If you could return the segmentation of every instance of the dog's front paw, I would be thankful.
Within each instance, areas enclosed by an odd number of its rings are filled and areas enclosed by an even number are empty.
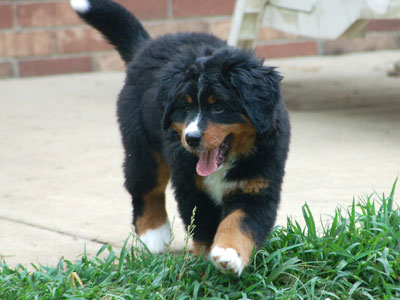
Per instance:
[[[212,248],[210,253],[209,258],[216,267],[224,272],[228,272],[240,276],[241,272],[243,271],[244,265],[241,258],[239,254],[235,249],[231,248],[224,248],[217,245]]]

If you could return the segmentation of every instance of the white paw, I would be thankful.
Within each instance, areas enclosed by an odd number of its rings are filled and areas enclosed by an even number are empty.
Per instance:
[[[140,236],[141,241],[143,242],[152,253],[160,253],[164,252],[166,248],[169,244],[171,240],[171,233],[169,221],[166,222],[166,223],[158,228],[154,229],[150,229]]]
[[[237,251],[232,248],[223,248],[219,246],[214,246],[211,251],[209,257],[213,264],[219,269],[225,272],[233,273],[239,276],[243,270],[244,267],[240,256]]]
[[[70,0],[70,4],[75,11],[82,14],[86,13],[90,10],[91,6],[89,0]]]

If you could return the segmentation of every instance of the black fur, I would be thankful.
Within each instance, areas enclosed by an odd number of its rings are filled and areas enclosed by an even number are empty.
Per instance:
[[[91,0],[92,10],[85,14],[80,14],[83,19],[101,31],[116,48],[128,64],[126,81],[118,100],[118,117],[125,154],[125,186],[132,196],[135,218],[143,213],[143,195],[151,191],[157,184],[157,163],[152,153],[160,153],[169,166],[180,213],[185,224],[189,224],[193,208],[197,206],[194,238],[200,241],[212,242],[220,221],[233,210],[241,209],[246,215],[241,226],[260,246],[275,222],[289,144],[290,130],[288,115],[281,97],[280,88],[281,76],[271,67],[264,66],[262,61],[249,52],[228,46],[225,42],[211,35],[199,33],[183,33],[168,35],[152,40],[134,16],[119,5],[108,0]],[[221,205],[216,205],[209,193],[196,187],[196,164],[199,159],[194,151],[186,151],[181,142],[181,135],[171,127],[172,123],[183,123],[194,118],[199,112],[201,106],[202,118],[199,122],[200,132],[211,123],[227,125],[245,123],[244,116],[250,120],[255,129],[256,137],[251,150],[247,155],[238,155],[225,177],[225,182],[234,182],[247,179],[262,178],[268,180],[269,186],[256,194],[240,193],[229,194],[224,197]],[[207,104],[204,95],[216,95],[219,102],[218,107]],[[195,102],[188,108],[184,98],[188,94]]]
[[[141,43],[150,38],[148,34],[134,15],[117,3],[105,0],[98,0],[94,1],[89,1],[91,8],[87,13],[78,13],[84,20],[102,33],[112,45],[114,45],[125,62],[128,63],[132,60],[133,55]]]

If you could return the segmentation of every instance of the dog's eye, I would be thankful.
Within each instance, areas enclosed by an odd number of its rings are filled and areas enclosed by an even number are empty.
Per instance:
[[[222,113],[224,110],[224,108],[220,102],[216,102],[218,103],[213,104],[211,108],[211,111],[214,113]]]
[[[184,107],[183,107],[185,111],[186,112],[190,111],[190,109],[191,107],[189,103],[184,104]]]

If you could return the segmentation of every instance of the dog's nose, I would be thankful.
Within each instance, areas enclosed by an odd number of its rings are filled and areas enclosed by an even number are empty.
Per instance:
[[[202,136],[200,132],[190,132],[185,135],[185,138],[187,143],[190,147],[195,148],[199,146],[201,142],[202,138]]]

